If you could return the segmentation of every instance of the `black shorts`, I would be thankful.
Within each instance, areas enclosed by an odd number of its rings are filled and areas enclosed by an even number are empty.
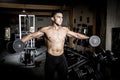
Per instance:
[[[46,53],[46,57],[45,68],[45,76],[46,80],[55,80],[55,73],[57,73],[57,79],[60,80],[67,80],[67,69],[68,71],[67,67],[68,68],[66,59],[64,55],[65,54],[63,54],[59,56],[54,56],[48,53]]]

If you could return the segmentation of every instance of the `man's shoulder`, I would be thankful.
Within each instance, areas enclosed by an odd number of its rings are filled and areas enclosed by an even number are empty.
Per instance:
[[[44,30],[49,29],[49,26],[43,26],[45,27],[41,27],[40,30]]]
[[[64,26],[62,28],[65,30],[69,30],[69,28]]]

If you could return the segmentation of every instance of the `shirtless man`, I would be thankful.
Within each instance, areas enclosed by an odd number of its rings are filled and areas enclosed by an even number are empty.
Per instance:
[[[58,79],[61,80],[67,80],[67,63],[65,57],[63,53],[64,53],[64,45],[66,36],[70,36],[80,39],[88,39],[89,37],[85,35],[81,34],[71,31],[66,27],[61,26],[63,21],[63,13],[60,11],[55,11],[57,12],[53,12],[52,17],[51,15],[52,25],[44,27],[40,29],[36,32],[30,34],[26,36],[21,39],[24,42],[26,42],[31,39],[36,38],[43,36],[45,37],[47,44],[46,62],[45,63],[45,76],[46,80],[54,80],[55,71],[56,73],[57,71]]]

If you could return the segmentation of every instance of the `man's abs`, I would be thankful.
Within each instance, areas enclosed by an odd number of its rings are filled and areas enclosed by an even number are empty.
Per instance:
[[[48,53],[54,56],[59,56],[63,54],[64,52],[64,50],[62,49],[56,49],[48,48]]]
[[[58,56],[64,53],[64,41],[61,41],[63,40],[56,42],[58,41],[53,40],[55,41],[50,41],[49,43],[49,40],[47,46],[48,50],[48,54],[49,53],[54,56]]]

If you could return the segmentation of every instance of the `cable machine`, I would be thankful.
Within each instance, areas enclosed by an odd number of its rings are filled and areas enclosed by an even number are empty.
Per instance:
[[[25,36],[34,32],[35,32],[35,15],[24,15],[20,14],[19,17],[19,37],[20,39]],[[35,39],[32,39],[28,41],[25,43],[25,46],[24,50],[20,56],[20,62],[24,63],[25,65],[29,65],[34,64],[34,52],[32,52],[36,49],[35,46]]]

